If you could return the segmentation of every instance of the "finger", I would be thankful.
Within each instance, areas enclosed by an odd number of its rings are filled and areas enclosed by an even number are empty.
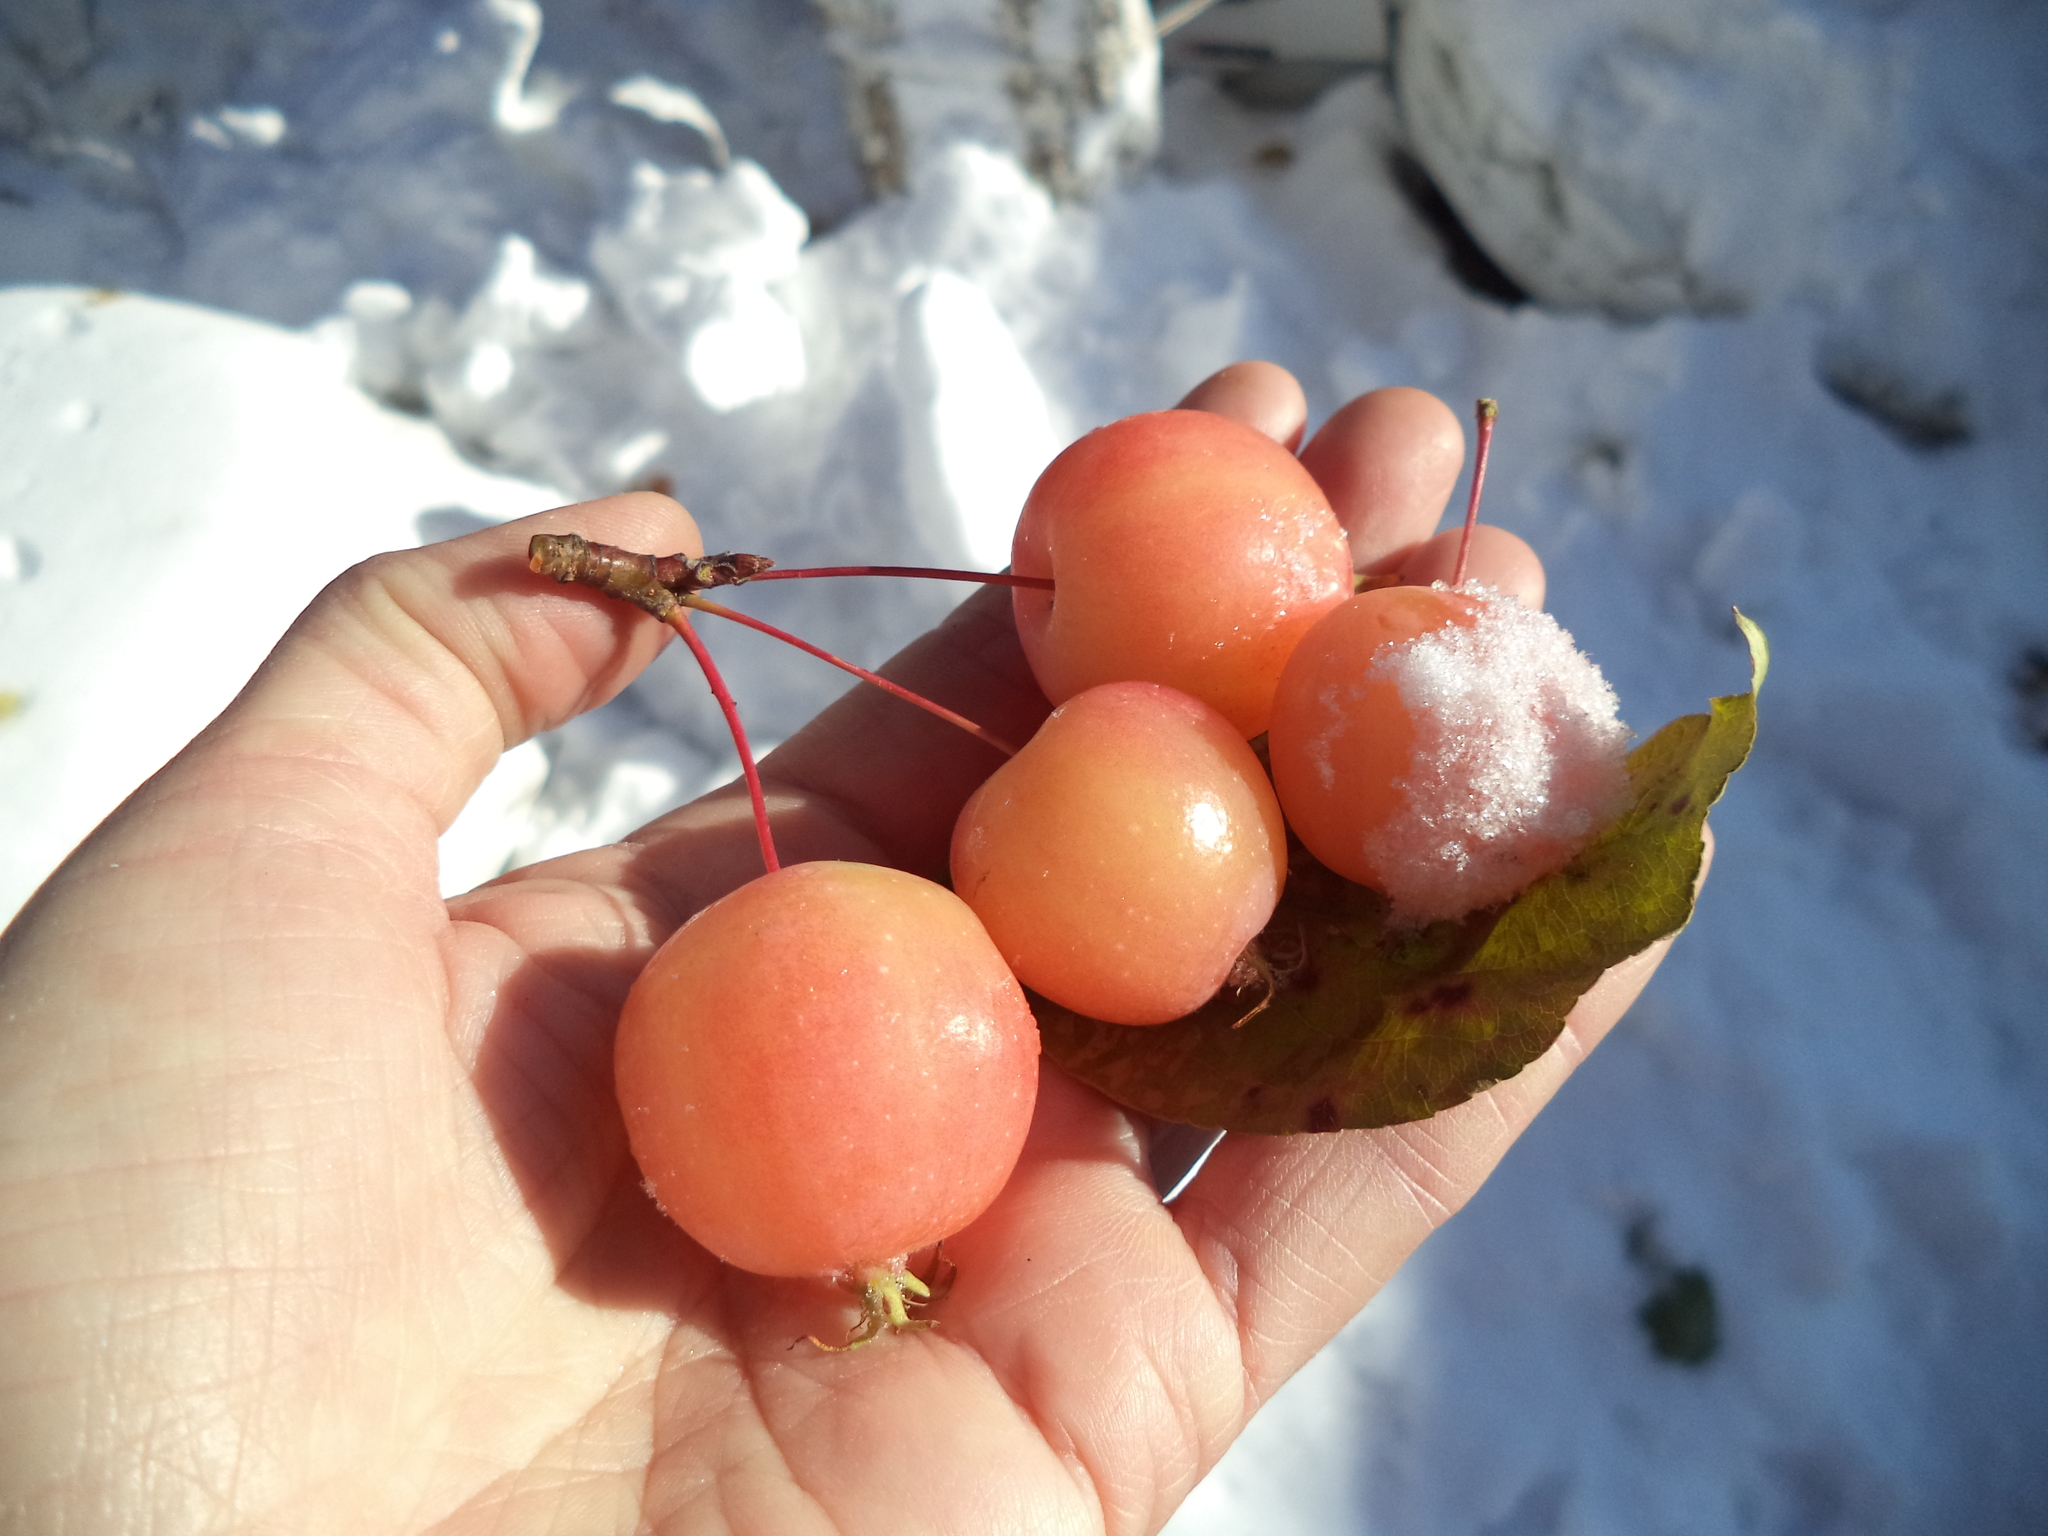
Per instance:
[[[1546,576],[1540,559],[1524,539],[1505,529],[1483,523],[1475,524],[1465,578],[1518,598],[1526,608],[1541,609],[1546,592]],[[1379,563],[1377,568],[1396,572],[1406,585],[1427,585],[1439,581],[1451,583],[1456,572],[1458,551],[1464,531],[1461,526],[1450,528]]]
[[[640,491],[561,508],[441,544],[382,556],[345,574],[302,616],[223,725],[231,737],[310,709],[347,718],[361,757],[384,768],[444,828],[504,750],[607,701],[635,677],[672,637],[665,626],[587,588],[549,583],[530,571],[526,549],[534,534],[568,532],[633,549],[700,554],[703,541],[692,517],[667,496]],[[315,739],[310,751],[334,745]]]
[[[1329,418],[1301,452],[1301,460],[1327,494],[1350,539],[1355,570],[1375,569],[1386,558],[1429,537],[1449,500],[1464,462],[1464,432],[1456,415],[1436,397],[1418,389],[1394,387],[1374,391],[1350,401]]]
[[[1353,1316],[1425,1238],[1463,1207],[1522,1131],[1640,994],[1674,941],[1666,939],[1608,971],[1574,1006],[1557,1041],[1521,1073],[1465,1103],[1422,1121],[1384,1129],[1286,1138],[1235,1136],[1225,1138],[1173,1211],[1199,1262],[1234,1317],[1255,1399],[1266,1397]],[[1699,879],[1704,881],[1714,848],[1708,833]]]
[[[592,592],[543,584],[526,567],[525,545],[535,531],[576,531],[631,547],[697,550],[700,540],[688,514],[666,497],[642,493],[564,508],[435,546],[376,557],[339,577],[302,614],[226,712],[121,808],[56,878],[59,888],[93,868],[171,861],[191,880],[194,860],[230,883],[266,859],[275,878],[284,848],[318,893],[316,849],[347,850],[346,862],[373,888],[423,895],[438,920],[436,841],[504,748],[616,694],[662,646],[663,627]]]
[[[1254,360],[1235,363],[1217,372],[1190,391],[1179,404],[1179,409],[1202,410],[1229,417],[1252,427],[1292,450],[1298,447],[1306,424],[1306,399],[1299,384],[1288,371],[1272,363]]]
[[[438,828],[447,825],[503,750],[607,701],[638,673],[671,638],[663,625],[588,589],[547,583],[527,567],[527,542],[536,533],[573,531],[630,548],[702,553],[701,537],[690,515],[665,495],[630,493],[547,512],[440,544],[378,557],[352,569],[328,587],[294,625],[235,704],[194,746],[204,758],[296,748],[310,755],[340,755],[417,805]]]

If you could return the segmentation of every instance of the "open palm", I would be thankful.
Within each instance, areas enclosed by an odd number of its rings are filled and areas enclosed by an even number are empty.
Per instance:
[[[715,794],[615,845],[524,870],[447,904],[437,897],[436,839],[502,750],[623,688],[667,638],[655,621],[526,573],[526,537],[566,529],[642,550],[692,547],[696,530],[670,500],[619,496],[358,567],[320,597],[229,711],[80,848],[0,942],[0,1511],[13,1531],[1124,1532],[1155,1529],[1268,1396],[1454,1211],[1655,966],[1645,955],[1604,979],[1555,1049],[1513,1081],[1431,1121],[1391,1131],[1226,1142],[1185,1198],[1166,1209],[1148,1182],[1142,1125],[1048,1065],[1025,1157],[994,1208],[946,1247],[959,1272],[937,1329],[836,1356],[795,1341],[845,1330],[852,1302],[827,1284],[765,1280],[721,1265],[662,1218],[640,1189],[611,1090],[610,1040],[623,993],[656,944],[690,914],[759,870],[744,800]],[[857,690],[772,756],[765,768],[783,858],[851,857],[934,871],[961,800],[995,764],[988,749],[869,690]],[[892,664],[892,675],[1020,740],[1044,713],[998,593],[983,593]],[[1433,527],[1442,495],[1403,489],[1440,442],[1387,440],[1387,416],[1341,413],[1306,455],[1361,541],[1396,559]],[[1190,397],[1290,441],[1301,432],[1300,392],[1276,369],[1230,369]],[[1541,581],[1523,555],[1482,545],[1474,574],[1507,586]]]

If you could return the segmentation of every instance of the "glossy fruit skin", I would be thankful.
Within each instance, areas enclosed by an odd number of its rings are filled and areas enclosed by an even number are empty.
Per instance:
[[[943,887],[891,868],[823,861],[786,867],[740,888],[698,914],[663,945],[630,990],[615,1045],[615,1078],[632,1150],[657,1202],[692,1237],[724,1261],[759,1274],[789,1277],[858,1274],[954,1234],[981,1213],[1009,1179],[1030,1122],[1037,1081],[1038,1031],[1021,990],[970,909]]]
[[[1066,1008],[1113,1023],[1150,1025],[1182,1017],[1215,995],[1242,949],[1272,915],[1286,873],[1286,832],[1278,801],[1257,758],[1229,720],[1196,699],[1157,684],[1118,681],[1081,692],[1056,709],[1029,743],[972,795],[956,824],[950,861],[955,889],[975,910],[1021,981]]]
[[[1398,782],[1408,773],[1416,734],[1395,682],[1365,676],[1379,650],[1451,624],[1473,625],[1480,605],[1472,598],[1440,588],[1399,586],[1365,592],[1332,611],[1296,648],[1278,684],[1269,748],[1273,782],[1294,833],[1321,863],[1351,881],[1385,890],[1388,882],[1362,846],[1407,804]]]
[[[1056,705],[1099,683],[1138,679],[1168,685],[1206,701],[1248,738],[1266,729],[1273,688],[1288,653],[1315,620],[1351,594],[1351,558],[1341,526],[1316,481],[1287,450],[1252,428],[1208,412],[1182,410],[1129,417],[1086,435],[1052,462],[1028,496],[1013,541],[1013,570],[1054,578],[1057,594],[1018,588],[1013,597],[1018,631],[1039,686]]]

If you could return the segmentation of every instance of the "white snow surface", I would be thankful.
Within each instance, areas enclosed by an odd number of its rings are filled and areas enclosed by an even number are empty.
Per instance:
[[[1460,589],[1479,599],[1472,625],[1450,624],[1380,650],[1363,676],[1365,682],[1393,683],[1414,730],[1414,750],[1401,788],[1407,813],[1369,832],[1363,848],[1371,867],[1385,874],[1395,922],[1418,925],[1463,914],[1508,898],[1559,867],[1627,806],[1629,729],[1618,718],[1618,700],[1602,675],[1552,617],[1477,584]]]
[[[1351,78],[1292,115],[1247,112],[1203,78],[1168,82],[1158,167],[1086,204],[1056,204],[1003,152],[969,141],[936,146],[910,194],[863,202],[823,41],[797,0],[455,0],[423,7],[392,0],[28,0],[0,22],[0,542],[4,909],[236,687],[299,603],[348,560],[542,504],[665,478],[719,546],[817,562],[998,559],[992,526],[1035,460],[1097,423],[1163,404],[1230,359],[1262,354],[1296,371],[1318,419],[1354,392],[1395,382],[1503,402],[1486,515],[1527,537],[1548,563],[1551,603],[1645,732],[1747,678],[1731,602],[1765,626],[1775,654],[1757,754],[1715,813],[1719,855],[1696,918],[1648,993],[1477,1197],[1259,1417],[1170,1526],[1195,1533],[2023,1533],[2048,1525],[2048,727],[2048,325],[2048,9],[2007,0],[1538,0],[1415,7],[1505,26],[1473,59],[1513,141],[1403,122],[1415,64]],[[729,771],[716,710],[671,655],[608,708],[511,757],[444,844],[448,882],[615,836]],[[1444,157],[1438,179],[1468,198],[1495,184],[1489,141],[1598,202],[1588,251],[1560,258],[1545,205],[1509,189],[1467,219],[1541,303],[1511,305],[1467,290],[1387,169],[1397,143]],[[749,598],[759,613],[868,663],[930,624],[956,593],[809,582]],[[776,741],[839,691],[837,677],[744,634],[711,637],[760,738]],[[1659,1358],[1637,1314],[1675,1264],[1711,1278],[1722,1342],[1703,1365]],[[259,545],[283,574],[267,597],[213,598],[211,551]],[[1665,262],[1645,299],[1631,249]]]

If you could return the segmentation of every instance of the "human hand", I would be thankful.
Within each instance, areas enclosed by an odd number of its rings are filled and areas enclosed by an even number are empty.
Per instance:
[[[522,558],[532,532],[573,530],[635,549],[701,549],[689,517],[664,497],[620,495],[357,567],[321,595],[226,714],[88,840],[0,940],[0,1368],[10,1429],[0,1456],[0,1503],[11,1529],[878,1531],[1147,1531],[1161,1523],[1251,1415],[1465,1198],[1654,970],[1662,946],[1615,969],[1579,1004],[1558,1044],[1516,1078],[1432,1120],[1377,1132],[1227,1140],[1182,1200],[1164,1208],[1146,1178],[1145,1126],[1047,1064],[1026,1153],[996,1205],[946,1246],[960,1273],[935,1329],[838,1356],[791,1342],[844,1329],[851,1301],[823,1283],[763,1279],[718,1264],[657,1213],[639,1186],[611,1089],[610,1043],[621,998],[656,944],[690,914],[759,870],[749,810],[736,788],[684,807],[621,844],[531,866],[444,905],[437,895],[436,839],[504,748],[616,694],[668,638],[659,624],[574,588],[537,587]],[[987,747],[863,688],[771,755],[763,769],[784,860],[848,857],[937,871],[958,806],[997,760]],[[1304,450],[1370,565],[1421,573],[1450,477],[1426,407],[1404,396],[1346,408]],[[900,681],[1021,741],[1045,713],[997,590],[979,594],[888,668]],[[1299,388],[1276,368],[1240,364],[1189,397],[1293,443],[1305,417]],[[1473,576],[1541,600],[1541,566],[1505,535],[1475,548]]]

